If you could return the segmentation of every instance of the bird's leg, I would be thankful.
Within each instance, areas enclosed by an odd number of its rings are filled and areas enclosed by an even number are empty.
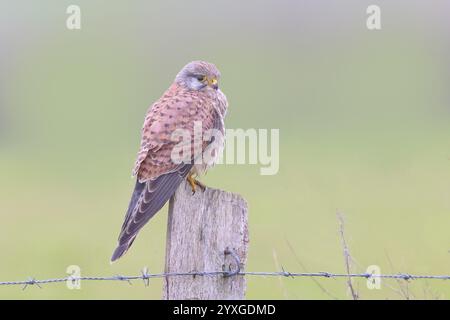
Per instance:
[[[205,191],[206,187],[203,183],[193,177],[193,173],[190,173],[187,178],[187,180],[190,185],[192,190],[192,194],[195,194],[196,190],[196,186],[200,187],[201,190],[202,188],[202,191]]]
[[[192,172],[191,174],[190,172],[187,178],[187,180],[190,185],[192,190],[192,194],[194,194],[196,190],[195,191],[196,183],[195,185],[195,180],[192,176]]]

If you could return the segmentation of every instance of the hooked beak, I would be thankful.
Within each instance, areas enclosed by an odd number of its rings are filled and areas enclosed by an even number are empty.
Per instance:
[[[207,78],[207,82],[209,86],[216,90],[218,89],[218,80],[215,78]]]

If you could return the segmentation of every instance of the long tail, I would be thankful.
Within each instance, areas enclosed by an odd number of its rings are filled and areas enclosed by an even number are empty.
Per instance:
[[[185,178],[193,165],[191,164],[181,165],[178,170],[160,176],[154,180],[150,180],[142,183],[137,180],[119,237],[118,241],[118,245],[111,258],[111,262],[113,262],[125,254],[132,244],[141,228],[159,211],[175,192],[178,187]]]

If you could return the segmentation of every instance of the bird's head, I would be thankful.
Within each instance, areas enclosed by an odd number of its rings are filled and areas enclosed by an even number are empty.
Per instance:
[[[202,61],[193,61],[184,66],[175,78],[175,82],[181,85],[186,87],[191,90],[200,90],[210,88],[217,90],[219,86],[218,87],[218,82],[220,78],[220,72],[214,64],[208,62]]]

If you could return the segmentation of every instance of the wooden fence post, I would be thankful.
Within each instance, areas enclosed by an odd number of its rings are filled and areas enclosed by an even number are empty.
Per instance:
[[[169,208],[165,269],[165,273],[180,272],[224,271],[236,270],[236,259],[230,254],[223,253],[228,248],[235,252],[241,263],[240,267],[243,272],[247,257],[248,235],[247,202],[239,195],[215,189],[208,188],[203,193],[200,189],[193,195],[190,187],[187,183],[183,183],[169,202]],[[212,276],[178,276],[166,277],[164,282],[163,299],[245,299],[246,280],[244,276],[238,275],[227,277],[223,275],[216,275]]]

